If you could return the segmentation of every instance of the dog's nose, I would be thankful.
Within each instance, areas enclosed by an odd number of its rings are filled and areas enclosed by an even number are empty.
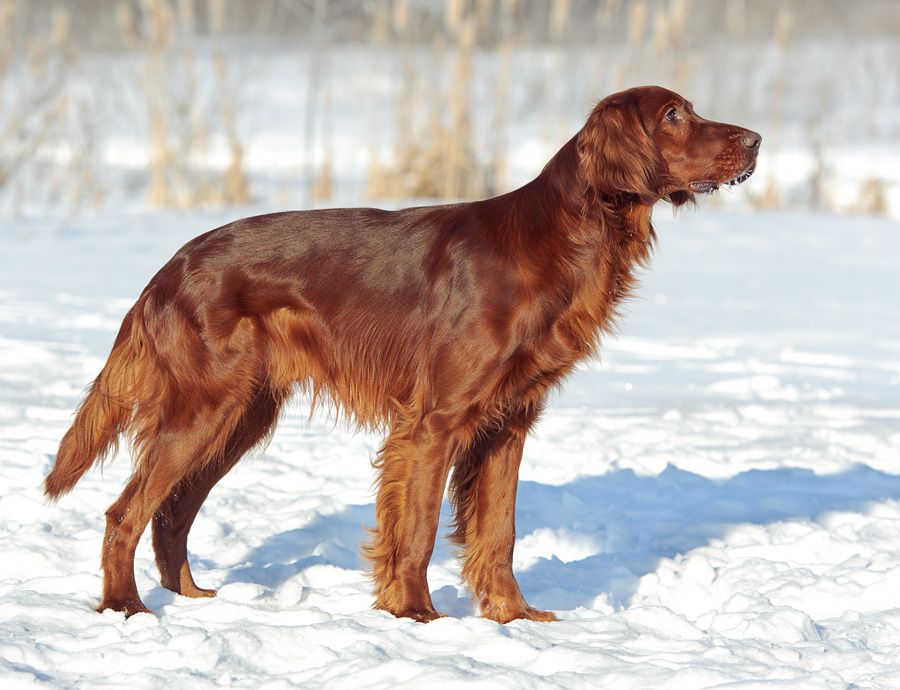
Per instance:
[[[742,137],[741,141],[745,147],[751,151],[755,155],[758,153],[761,142],[761,136],[755,132],[747,130]]]

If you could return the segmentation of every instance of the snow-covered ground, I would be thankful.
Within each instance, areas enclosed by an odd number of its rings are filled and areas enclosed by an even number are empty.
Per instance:
[[[177,213],[150,210],[128,193],[144,186],[149,159],[145,103],[128,59],[84,60],[82,78],[65,80],[89,95],[91,147],[86,158],[108,189],[107,206],[71,215],[46,167],[78,161],[74,151],[55,141],[26,172],[41,194],[0,194],[0,514],[0,690],[27,688],[403,688],[417,687],[679,689],[897,690],[900,682],[900,183],[895,40],[794,46],[786,57],[751,45],[720,46],[684,91],[702,115],[759,129],[764,138],[758,173],[743,186],[677,216],[657,208],[658,252],[619,337],[606,342],[601,357],[572,376],[527,444],[519,489],[516,573],[529,603],[556,612],[560,622],[495,624],[476,617],[446,544],[440,539],[429,574],[434,602],[450,616],[424,626],[375,611],[357,550],[374,518],[371,461],[381,439],[345,431],[325,416],[310,420],[302,400],[283,419],[271,444],[243,462],[215,488],[196,521],[188,546],[197,583],[220,590],[218,599],[188,600],[161,588],[148,542],[138,548],[137,579],[144,601],[157,615],[98,614],[103,513],[130,474],[127,453],[86,476],[57,506],[45,506],[40,488],[82,392],[103,364],[123,315],[156,270],[189,238],[238,217],[305,203],[307,170],[328,163],[334,176],[335,206],[359,204],[372,154],[390,162],[397,96],[408,85],[391,51],[339,50],[330,55],[310,151],[304,133],[310,66],[303,54],[228,54],[238,98],[238,129],[257,207]],[[522,48],[504,77],[493,54],[475,58],[472,100],[476,150],[494,150],[496,85],[505,78],[511,85],[504,142],[509,186],[526,182],[577,128],[616,70],[588,49],[565,54]],[[789,208],[859,209],[865,189],[875,189],[885,218],[751,210],[779,201]],[[230,152],[221,132],[212,131],[203,163],[223,167]],[[664,64],[649,60],[632,83],[663,83]],[[439,68],[424,66],[428,84],[442,89]],[[198,100],[211,114],[220,108],[214,94]]]
[[[102,586],[98,567],[105,508],[116,498],[130,469],[127,454],[88,476],[54,508],[43,504],[40,487],[84,385],[98,373],[122,316],[153,273],[183,242],[248,210],[174,214],[127,206],[87,213],[60,227],[33,216],[3,223],[0,265],[0,688],[71,688],[391,688],[404,687],[829,689],[900,688],[900,221],[865,217],[753,212],[706,202],[675,219],[664,206],[655,212],[660,246],[620,337],[606,343],[601,360],[574,374],[527,445],[519,495],[516,568],[528,602],[556,612],[561,622],[496,624],[476,617],[446,544],[439,543],[429,574],[434,601],[450,617],[423,625],[370,610],[372,599],[356,550],[373,520],[371,459],[380,439],[346,432],[321,416],[309,422],[301,402],[284,418],[271,444],[228,475],[207,500],[188,542],[196,580],[220,590],[216,600],[191,600],[161,589],[147,540],[138,548],[137,585],[156,616],[93,612]],[[734,192],[737,197],[761,182],[754,178]]]

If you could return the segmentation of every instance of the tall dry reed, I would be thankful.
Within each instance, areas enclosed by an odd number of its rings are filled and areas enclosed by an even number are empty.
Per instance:
[[[365,195],[401,201],[415,196],[450,200],[483,196],[508,190],[511,154],[517,144],[510,136],[510,118],[537,120],[548,149],[557,146],[573,125],[571,94],[579,93],[585,112],[591,98],[639,83],[660,83],[691,96],[703,91],[727,98],[732,112],[765,102],[761,123],[767,156],[797,142],[784,123],[796,124],[796,99],[828,104],[820,94],[797,93],[795,46],[817,6],[812,3],[682,0],[552,0],[543,4],[521,0],[446,0],[441,4],[391,0],[367,5],[329,0],[258,0],[260,17],[301,17],[306,29],[302,46],[309,68],[293,86],[306,95],[297,117],[300,142],[296,167],[284,173],[285,184],[314,203],[333,196],[335,168],[330,80],[338,78],[330,59],[352,42],[369,41],[375,60],[389,61],[388,79],[400,81],[393,97],[389,138],[383,124],[374,135]],[[240,22],[258,16],[243,4],[217,0],[122,0],[109,5],[59,0],[56,11],[48,11],[53,0],[0,0],[0,201],[7,210],[27,193],[80,206],[104,198],[102,155],[107,131],[76,72],[83,61],[77,47],[81,32],[115,10],[126,55],[121,64],[135,63],[132,87],[137,86],[142,107],[133,130],[145,131],[149,163],[141,187],[152,204],[178,207],[245,203],[251,198],[245,146],[239,126],[247,106],[238,96],[237,59],[223,49]],[[798,200],[824,210],[837,209],[828,166],[833,145],[833,126],[811,117],[799,124],[812,165],[803,193],[785,200],[774,169],[760,170],[755,203],[769,208]],[[872,176],[861,182],[853,209],[876,213],[886,208],[888,181]],[[719,64],[710,52],[713,41],[758,41],[744,63]],[[349,38],[338,23],[346,16],[369,27]],[[821,3],[835,12],[836,1]],[[889,85],[891,72],[878,78]]]
[[[138,12],[128,3],[120,2],[116,9],[122,36],[132,51],[140,57],[137,79],[145,106],[149,156],[147,198],[152,205],[185,208],[204,205],[247,204],[251,198],[249,182],[244,168],[243,149],[236,126],[237,106],[226,59],[221,49],[213,48],[209,63],[199,67],[195,45],[195,0],[179,0],[173,5],[167,0],[142,0]],[[227,151],[228,162],[223,170],[212,164],[212,135],[218,129]],[[210,0],[208,9],[211,29],[214,34],[223,21],[224,0]]]
[[[462,0],[447,0],[444,15],[444,33],[436,36],[431,45],[431,68],[446,78],[444,85],[431,86],[426,76],[416,72],[422,50],[413,44],[413,28],[408,0],[395,0],[392,27],[399,45],[401,85],[395,104],[396,141],[388,161],[382,161],[372,153],[366,193],[369,197],[399,199],[413,197],[451,200],[486,196],[489,168],[475,153],[472,125],[471,87],[480,16],[486,21],[489,16],[483,8],[480,14],[477,5],[470,7]]]

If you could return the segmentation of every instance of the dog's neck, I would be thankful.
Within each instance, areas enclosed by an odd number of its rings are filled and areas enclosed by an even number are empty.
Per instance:
[[[618,327],[618,308],[631,295],[636,284],[635,269],[648,264],[655,239],[651,218],[652,207],[631,194],[608,198],[588,189],[574,138],[552,158],[534,181],[511,193],[490,202],[503,204],[507,213],[515,214],[506,227],[516,228],[515,243],[532,248],[525,256],[540,257],[541,265],[548,266],[548,255],[556,255],[555,270],[569,278],[557,281],[570,307],[561,317],[573,363],[595,352],[602,334],[615,332]]]
[[[575,242],[599,246],[601,250],[609,250],[624,254],[623,258],[627,263],[646,265],[655,242],[655,234],[651,221],[652,205],[634,194],[606,195],[591,187],[578,154],[576,136],[571,139],[546,165],[537,179],[522,188],[522,192],[533,186],[554,195],[558,212],[554,230],[562,230]]]

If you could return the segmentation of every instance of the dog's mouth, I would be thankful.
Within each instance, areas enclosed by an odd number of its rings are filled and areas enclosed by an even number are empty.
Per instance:
[[[721,186],[733,186],[741,183],[748,179],[755,171],[755,164],[751,166],[730,180],[721,183],[711,180],[707,180],[691,182],[689,186],[692,191],[699,194],[706,194],[714,192]]]

